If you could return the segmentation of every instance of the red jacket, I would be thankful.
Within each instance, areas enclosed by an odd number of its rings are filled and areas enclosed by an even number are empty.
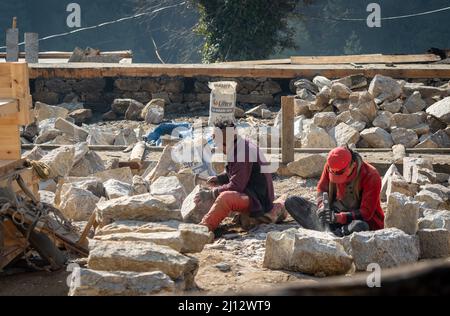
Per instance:
[[[380,199],[381,185],[381,178],[377,170],[371,165],[363,161],[361,167],[359,177],[359,187],[361,199],[361,203],[359,212],[355,212],[354,210],[349,210],[353,215],[353,219],[361,219],[368,223],[371,230],[378,230],[384,228],[384,213],[381,207]],[[330,182],[329,177],[328,164],[326,164],[320,180],[318,184],[318,206],[322,203],[321,193],[325,192],[329,192],[329,188]]]

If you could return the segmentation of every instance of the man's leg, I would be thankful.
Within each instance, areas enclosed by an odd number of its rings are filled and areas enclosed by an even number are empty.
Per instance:
[[[212,231],[216,230],[219,226],[221,222],[233,212],[246,213],[250,211],[250,198],[245,194],[240,193],[231,191],[227,191],[220,194],[213,205],[208,213],[204,217],[201,224],[207,226],[211,232]]]
[[[287,211],[303,228],[312,230],[323,231],[324,227],[321,224],[316,212],[316,206],[312,203],[305,199],[301,197],[294,196],[287,199],[285,203],[285,207]]]

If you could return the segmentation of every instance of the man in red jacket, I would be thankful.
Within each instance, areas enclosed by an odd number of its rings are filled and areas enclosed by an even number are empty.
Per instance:
[[[371,165],[363,161],[360,155],[354,152],[347,147],[339,147],[330,152],[320,180],[318,184],[317,209],[308,201],[300,197],[290,197],[285,204],[287,210],[296,221],[305,228],[317,230],[329,230],[338,236],[345,236],[357,231],[378,230],[384,228],[384,213],[380,205],[381,178],[376,169]],[[329,201],[327,206],[323,199],[324,193],[328,193]]]

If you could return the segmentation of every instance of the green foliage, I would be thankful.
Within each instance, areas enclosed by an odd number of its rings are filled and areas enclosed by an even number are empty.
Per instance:
[[[271,54],[275,54],[284,49],[294,48],[294,29],[288,24],[288,20],[299,1],[295,0],[191,0],[197,8],[200,15],[200,19],[195,31],[204,37],[205,42],[202,48],[203,61],[208,63],[215,62],[237,60],[254,60],[268,58]]]

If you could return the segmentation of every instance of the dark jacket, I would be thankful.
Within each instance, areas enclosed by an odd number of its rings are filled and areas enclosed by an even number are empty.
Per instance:
[[[229,155],[226,172],[218,176],[220,186],[214,189],[214,192],[217,197],[221,192],[234,191],[247,194],[251,199],[250,209],[252,217],[259,217],[272,210],[274,198],[274,193],[273,182],[271,173],[261,173],[261,167],[268,164],[265,160],[258,147],[248,141],[239,137],[235,144],[235,149],[233,154]],[[241,150],[245,147],[245,158],[242,152],[238,155],[239,150]],[[245,143],[238,143],[241,141]]]

